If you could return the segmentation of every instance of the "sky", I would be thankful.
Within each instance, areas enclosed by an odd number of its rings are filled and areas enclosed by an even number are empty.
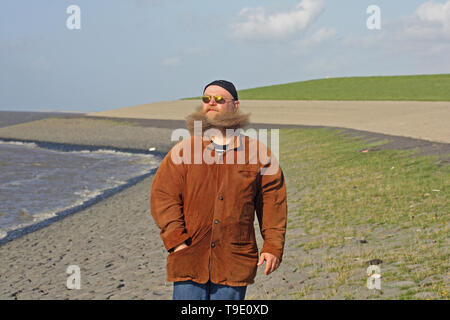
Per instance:
[[[0,7],[0,110],[33,111],[65,111],[92,112],[201,95],[204,86],[212,80],[221,79],[232,81],[239,90],[263,86],[330,77],[427,74],[450,73],[450,0],[429,1],[421,0],[234,0],[223,1],[161,0],[35,0],[2,0]],[[74,5],[79,10],[70,10]]]

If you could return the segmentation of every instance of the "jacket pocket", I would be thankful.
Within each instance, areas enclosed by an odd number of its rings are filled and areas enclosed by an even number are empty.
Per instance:
[[[256,177],[256,176],[259,171],[259,169],[257,165],[255,164],[246,164],[242,165],[238,165],[237,168],[237,172],[241,175],[245,177]]]
[[[244,198],[253,197],[255,193],[256,189],[256,183],[259,171],[257,165],[238,165],[235,172],[234,170],[232,179],[235,187],[240,192],[239,196]]]
[[[232,247],[240,249],[250,248],[251,247],[257,250],[257,245],[255,241],[231,241],[230,244]]]
[[[169,255],[174,255],[179,254],[190,248],[192,244],[190,245],[186,245],[188,246],[184,248],[179,250],[170,252]]]
[[[205,233],[198,237],[193,237],[192,234],[189,233],[190,238],[189,239],[189,243],[187,247],[182,249],[175,252],[175,251],[170,252],[169,255],[170,256],[180,255],[185,253],[191,251],[192,248],[197,246],[197,244],[203,240],[208,234],[208,232],[205,232]]]
[[[204,274],[208,274],[208,249],[210,248],[207,236],[209,234],[208,233],[192,241],[191,245],[179,251],[170,253],[167,257],[166,267],[167,277],[170,281],[180,281],[180,279],[199,279],[204,278]]]
[[[231,251],[230,249],[231,254],[235,257],[242,257],[253,260],[258,258],[258,249],[256,241],[234,241],[229,243]]]

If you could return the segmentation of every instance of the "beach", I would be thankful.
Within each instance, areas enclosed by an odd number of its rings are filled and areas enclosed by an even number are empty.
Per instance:
[[[150,214],[149,196],[152,180],[151,175],[132,186],[80,211],[50,225],[0,246],[0,299],[171,299],[172,283],[165,282],[166,251],[159,236],[159,231]],[[146,150],[152,148],[164,154],[175,144],[169,139],[172,130],[183,126],[184,122],[179,117],[146,119],[131,113],[107,114],[52,117],[0,128],[0,138],[27,141],[42,141],[72,144]],[[304,252],[293,243],[287,241],[283,262],[278,270],[268,277],[264,276],[261,266],[255,281],[247,290],[247,299],[294,299],[289,293],[296,286],[306,280],[306,275],[296,271],[300,259],[305,259]],[[397,138],[393,127],[391,148],[420,148],[426,153],[442,155],[442,161],[448,161],[449,144],[440,138],[435,141],[415,139],[413,134]],[[68,275],[65,270],[72,265],[80,266],[82,288],[70,290],[66,286]],[[380,140],[387,137],[386,132],[371,133],[348,129],[347,133]],[[297,190],[288,188],[288,208],[293,211],[296,207]],[[292,127],[307,128],[308,124],[279,123],[279,127]],[[365,298],[371,295],[362,288],[358,298]],[[257,239],[260,249],[263,243],[257,228]],[[437,127],[440,134],[445,135],[445,128]],[[320,124],[311,122],[309,127],[314,128]],[[314,254],[322,255],[319,248]],[[323,278],[323,285],[329,280]],[[259,117],[258,122],[266,123]]]
[[[0,246],[1,267],[0,274],[0,299],[104,299],[116,297],[143,299],[168,298],[169,289],[164,283],[165,271],[164,250],[158,238],[159,232],[152,220],[149,209],[149,193],[152,177],[148,177],[131,187],[85,209],[43,228]],[[45,141],[47,132],[58,139],[52,141],[76,144],[97,145],[121,148],[147,149],[153,145],[146,146],[143,137],[153,136],[157,139],[162,140],[158,134],[149,132],[158,131],[161,135],[164,129],[149,129],[132,126],[122,126],[126,132],[117,129],[117,123],[97,121],[95,125],[90,121],[52,118],[40,120],[46,122],[38,129],[33,126],[40,121],[31,123],[31,136],[38,137],[33,130],[39,130]],[[79,265],[81,273],[82,290],[68,290],[66,286],[67,277],[66,270],[69,265]],[[169,144],[159,143],[158,149],[165,150],[169,149]],[[57,123],[53,126],[49,125],[48,120]],[[90,131],[85,128],[90,127]]]

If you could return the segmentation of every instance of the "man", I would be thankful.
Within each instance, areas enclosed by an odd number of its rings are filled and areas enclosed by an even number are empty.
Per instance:
[[[241,134],[226,135],[226,130],[243,128],[248,122],[248,116],[240,113],[238,95],[233,83],[223,80],[215,80],[204,88],[201,107],[187,117],[187,126],[194,135],[180,142],[172,148],[163,160],[153,180],[150,199],[151,213],[161,231],[161,237],[168,252],[167,263],[167,280],[174,282],[173,299],[201,299],[244,300],[247,286],[253,283],[258,267],[266,263],[264,274],[268,275],[277,269],[281,263],[284,245],[287,218],[286,189],[283,173],[276,160],[264,144]],[[264,241],[259,260],[254,227],[255,210]],[[212,157],[216,161],[193,161],[197,155]],[[196,135],[195,124],[201,124],[201,136]],[[260,156],[262,150],[269,156],[263,161]],[[250,147],[256,142],[258,153]],[[184,161],[178,161],[182,153]]]

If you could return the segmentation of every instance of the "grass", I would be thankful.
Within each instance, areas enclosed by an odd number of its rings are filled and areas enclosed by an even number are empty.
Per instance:
[[[332,285],[322,293],[322,297],[397,299],[414,299],[416,294],[426,292],[439,299],[448,299],[449,250],[448,245],[450,203],[449,199],[450,183],[450,165],[438,166],[435,158],[431,156],[415,156],[412,151],[385,150],[381,146],[383,141],[367,143],[359,139],[337,135],[337,129],[280,129],[280,163],[285,176],[288,193],[289,222],[286,242],[294,248],[308,253],[308,259],[298,265],[299,272],[308,272],[316,278],[328,274],[335,274]],[[381,259],[382,289],[378,294],[365,288],[367,262],[372,259]],[[319,295],[312,288],[291,294],[297,297],[305,297],[309,294]],[[408,280],[414,285],[395,285]],[[361,149],[369,149],[368,153],[361,153]],[[367,242],[358,242],[363,238]]]
[[[380,100],[387,101],[450,101],[450,74],[433,75],[391,76],[355,77],[335,78],[312,80],[247,89],[238,91],[240,100],[371,100],[376,101]],[[198,99],[198,97],[189,99]]]

